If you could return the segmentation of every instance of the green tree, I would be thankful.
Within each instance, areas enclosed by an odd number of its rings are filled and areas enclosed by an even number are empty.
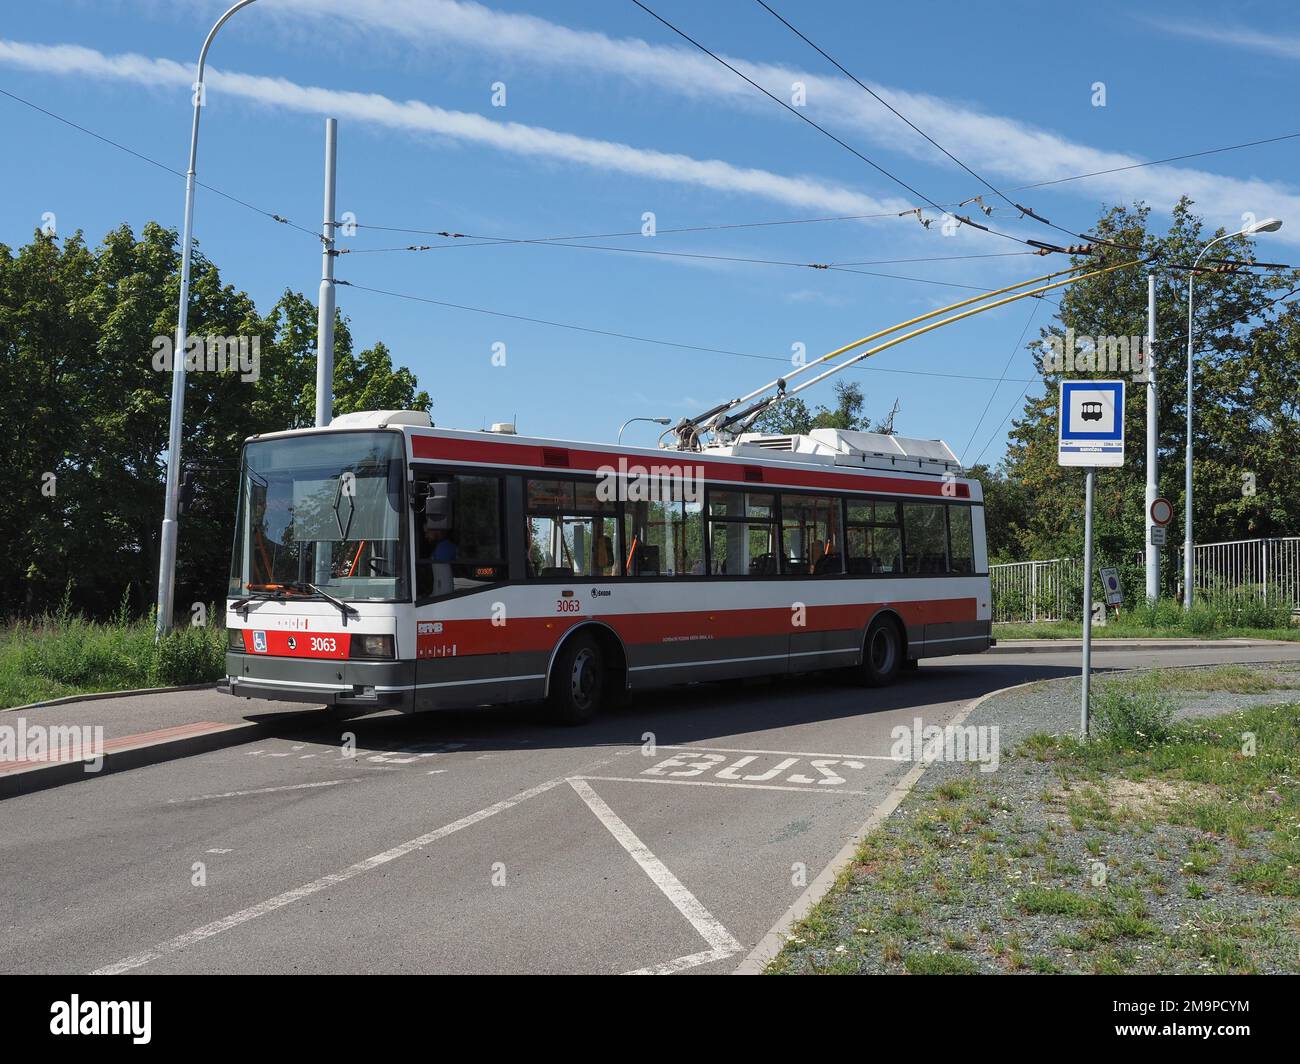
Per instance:
[[[147,608],[155,592],[172,375],[158,366],[159,343],[173,337],[180,286],[177,233],[150,222],[137,238],[127,225],[111,231],[97,249],[88,249],[80,232],[62,241],[39,233],[18,251],[0,244],[0,372],[8,385],[0,396],[0,430],[9,488],[0,498],[0,534],[8,548],[0,557],[0,617],[39,612],[59,602],[70,582],[76,607],[101,617],[115,611],[126,588],[137,611]],[[196,248],[192,264],[189,335],[257,338],[261,358],[255,381],[236,369],[187,374],[183,465],[195,475],[195,502],[181,523],[176,601],[182,618],[189,603],[224,598],[239,450],[244,438],[255,433],[313,424],[316,310],[303,295],[287,290],[264,317],[247,294],[223,282],[217,267]],[[382,342],[354,355],[348,321],[341,314],[336,320],[335,408],[338,413],[375,407],[429,409],[431,401],[407,368],[396,367]]]
[[[1300,502],[1289,457],[1298,441],[1297,376],[1300,371],[1300,335],[1294,310],[1267,306],[1283,289],[1296,287],[1298,276],[1238,271],[1199,273],[1196,280],[1195,534],[1198,542],[1300,532]],[[1125,467],[1100,470],[1097,481],[1097,553],[1104,562],[1136,561],[1144,550],[1144,460],[1145,390],[1133,377],[1105,366],[1061,372],[1045,360],[1045,341],[1054,338],[1063,345],[1067,328],[1077,336],[1142,337],[1147,329],[1147,266],[1135,265],[1066,287],[1057,318],[1034,345],[1036,363],[1046,382],[1045,394],[1028,399],[1014,427],[1002,472],[1034,501],[1015,538],[1026,558],[1081,553],[1083,470],[1059,468],[1056,461],[1058,383],[1063,378],[1129,378],[1126,408],[1128,451]],[[1150,231],[1148,207],[1112,207],[1093,230],[1105,240],[1140,250],[1098,244],[1090,266],[1161,256],[1156,264],[1160,487],[1163,495],[1180,500],[1184,473],[1186,310],[1187,266],[1215,234],[1207,232],[1185,197],[1174,209],[1170,228],[1163,236]],[[1215,257],[1249,260],[1253,253],[1251,240],[1237,236],[1216,246]],[[1253,473],[1256,495],[1242,493],[1244,474]],[[1174,551],[1165,551],[1166,577],[1173,579]],[[1175,523],[1170,538],[1182,538]]]

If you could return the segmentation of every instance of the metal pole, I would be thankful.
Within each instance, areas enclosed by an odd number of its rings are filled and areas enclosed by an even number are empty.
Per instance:
[[[671,418],[649,417],[635,417],[627,420],[620,427],[617,438],[618,445],[621,445],[622,436],[624,431],[630,424],[643,421],[663,425],[671,424]]]
[[[327,118],[325,122],[325,159],[324,206],[322,236],[322,278],[319,288],[315,425],[326,428],[332,420],[334,357],[335,290],[334,273],[335,247],[335,212],[337,119]]]
[[[197,149],[201,109],[204,104],[204,72],[207,53],[218,31],[234,13],[255,0],[238,0],[218,19],[205,39],[199,55],[196,80],[193,90],[193,116],[186,184],[181,253],[181,273],[176,338],[172,361],[172,381],[164,516],[161,528],[156,627],[156,637],[160,638],[169,630],[172,621],[178,524],[179,487],[186,375],[185,356],[191,266],[193,210],[195,193]]]
[[[1145,563],[1146,597],[1149,603],[1157,603],[1160,591],[1160,548],[1152,544],[1152,531],[1155,525],[1151,515],[1152,504],[1159,494],[1158,475],[1158,399],[1156,383],[1155,349],[1156,337],[1156,275],[1152,271],[1148,276],[1148,317],[1146,375],[1146,482],[1145,503],[1146,559]]]
[[[1094,492],[1096,468],[1089,466],[1086,477],[1084,566],[1082,666],[1081,673],[1081,711],[1080,738],[1086,742],[1089,735],[1089,707],[1091,663],[1092,591],[1093,529]]]
[[[1188,274],[1188,327],[1186,379],[1186,417],[1184,515],[1183,588],[1183,610],[1191,610],[1193,595],[1193,460],[1193,312],[1195,268]]]

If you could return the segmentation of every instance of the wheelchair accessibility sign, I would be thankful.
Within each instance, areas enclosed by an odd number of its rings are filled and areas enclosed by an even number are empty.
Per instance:
[[[1124,411],[1125,381],[1092,381],[1075,380],[1060,382],[1059,409],[1058,464],[1064,466],[1102,467],[1122,466],[1124,462]]]

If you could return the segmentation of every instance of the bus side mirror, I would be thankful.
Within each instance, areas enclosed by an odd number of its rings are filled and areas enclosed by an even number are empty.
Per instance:
[[[450,529],[452,524],[452,509],[450,495],[450,484],[446,482],[430,482],[425,487],[423,502],[423,512],[426,527],[441,529]]]

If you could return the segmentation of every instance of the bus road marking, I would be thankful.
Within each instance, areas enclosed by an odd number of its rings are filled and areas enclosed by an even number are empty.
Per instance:
[[[703,938],[710,948],[706,951],[679,958],[666,964],[636,970],[626,974],[664,974],[727,957],[742,951],[743,947],[727,930],[671,872],[594,791],[586,780],[572,777],[567,781],[601,822],[648,876],[655,885]]]
[[[819,753],[757,749],[722,748],[693,745],[658,744],[657,749],[743,754],[748,754],[803,758],[827,758],[851,760],[872,760],[895,761],[911,760],[885,755]]]
[[[714,780],[737,786],[770,785],[773,789],[816,790],[841,787],[848,782],[843,772],[865,770],[867,760],[844,756],[764,751],[714,750],[706,747],[678,746],[658,748],[677,752],[642,770],[638,778],[660,779],[666,782],[684,782],[708,774]],[[758,766],[756,771],[744,772],[761,757],[781,758],[772,768]],[[899,760],[876,756],[870,760]],[[738,752],[740,757],[731,759]]]
[[[573,779],[607,782],[642,783],[758,790],[811,793],[832,797],[843,795],[865,796],[873,793],[868,791],[837,788],[833,790],[813,787],[687,779],[604,776],[580,776]]]

